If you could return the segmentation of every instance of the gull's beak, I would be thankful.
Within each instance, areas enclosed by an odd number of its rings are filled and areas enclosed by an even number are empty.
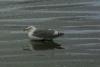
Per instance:
[[[26,28],[24,29],[23,30],[23,31],[27,31],[29,29]]]
[[[28,27],[23,30],[24,31],[28,31],[32,28],[30,27]]]

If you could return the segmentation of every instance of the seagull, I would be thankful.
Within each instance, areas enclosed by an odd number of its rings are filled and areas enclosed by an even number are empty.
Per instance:
[[[34,40],[39,40],[43,41],[48,40],[53,40],[53,39],[63,35],[65,34],[63,33],[53,29],[43,29],[37,28],[34,26],[29,26],[23,30],[26,32],[27,32],[29,39]]]

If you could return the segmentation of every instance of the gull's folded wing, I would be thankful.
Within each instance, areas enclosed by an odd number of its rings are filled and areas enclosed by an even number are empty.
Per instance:
[[[33,36],[34,36],[42,38],[53,38],[57,36],[56,34],[55,36],[55,30],[50,30],[40,29],[36,29],[38,30],[34,31]]]

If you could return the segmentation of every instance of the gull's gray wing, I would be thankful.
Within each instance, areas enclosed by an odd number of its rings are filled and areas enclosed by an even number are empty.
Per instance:
[[[56,37],[55,32],[55,30],[42,29],[36,29],[38,30],[34,31],[33,36],[39,37],[42,38],[52,38]]]

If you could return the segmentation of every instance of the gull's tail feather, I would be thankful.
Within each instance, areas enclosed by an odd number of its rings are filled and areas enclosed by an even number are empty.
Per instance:
[[[63,36],[65,34],[61,32],[60,33],[59,31],[58,36]]]

